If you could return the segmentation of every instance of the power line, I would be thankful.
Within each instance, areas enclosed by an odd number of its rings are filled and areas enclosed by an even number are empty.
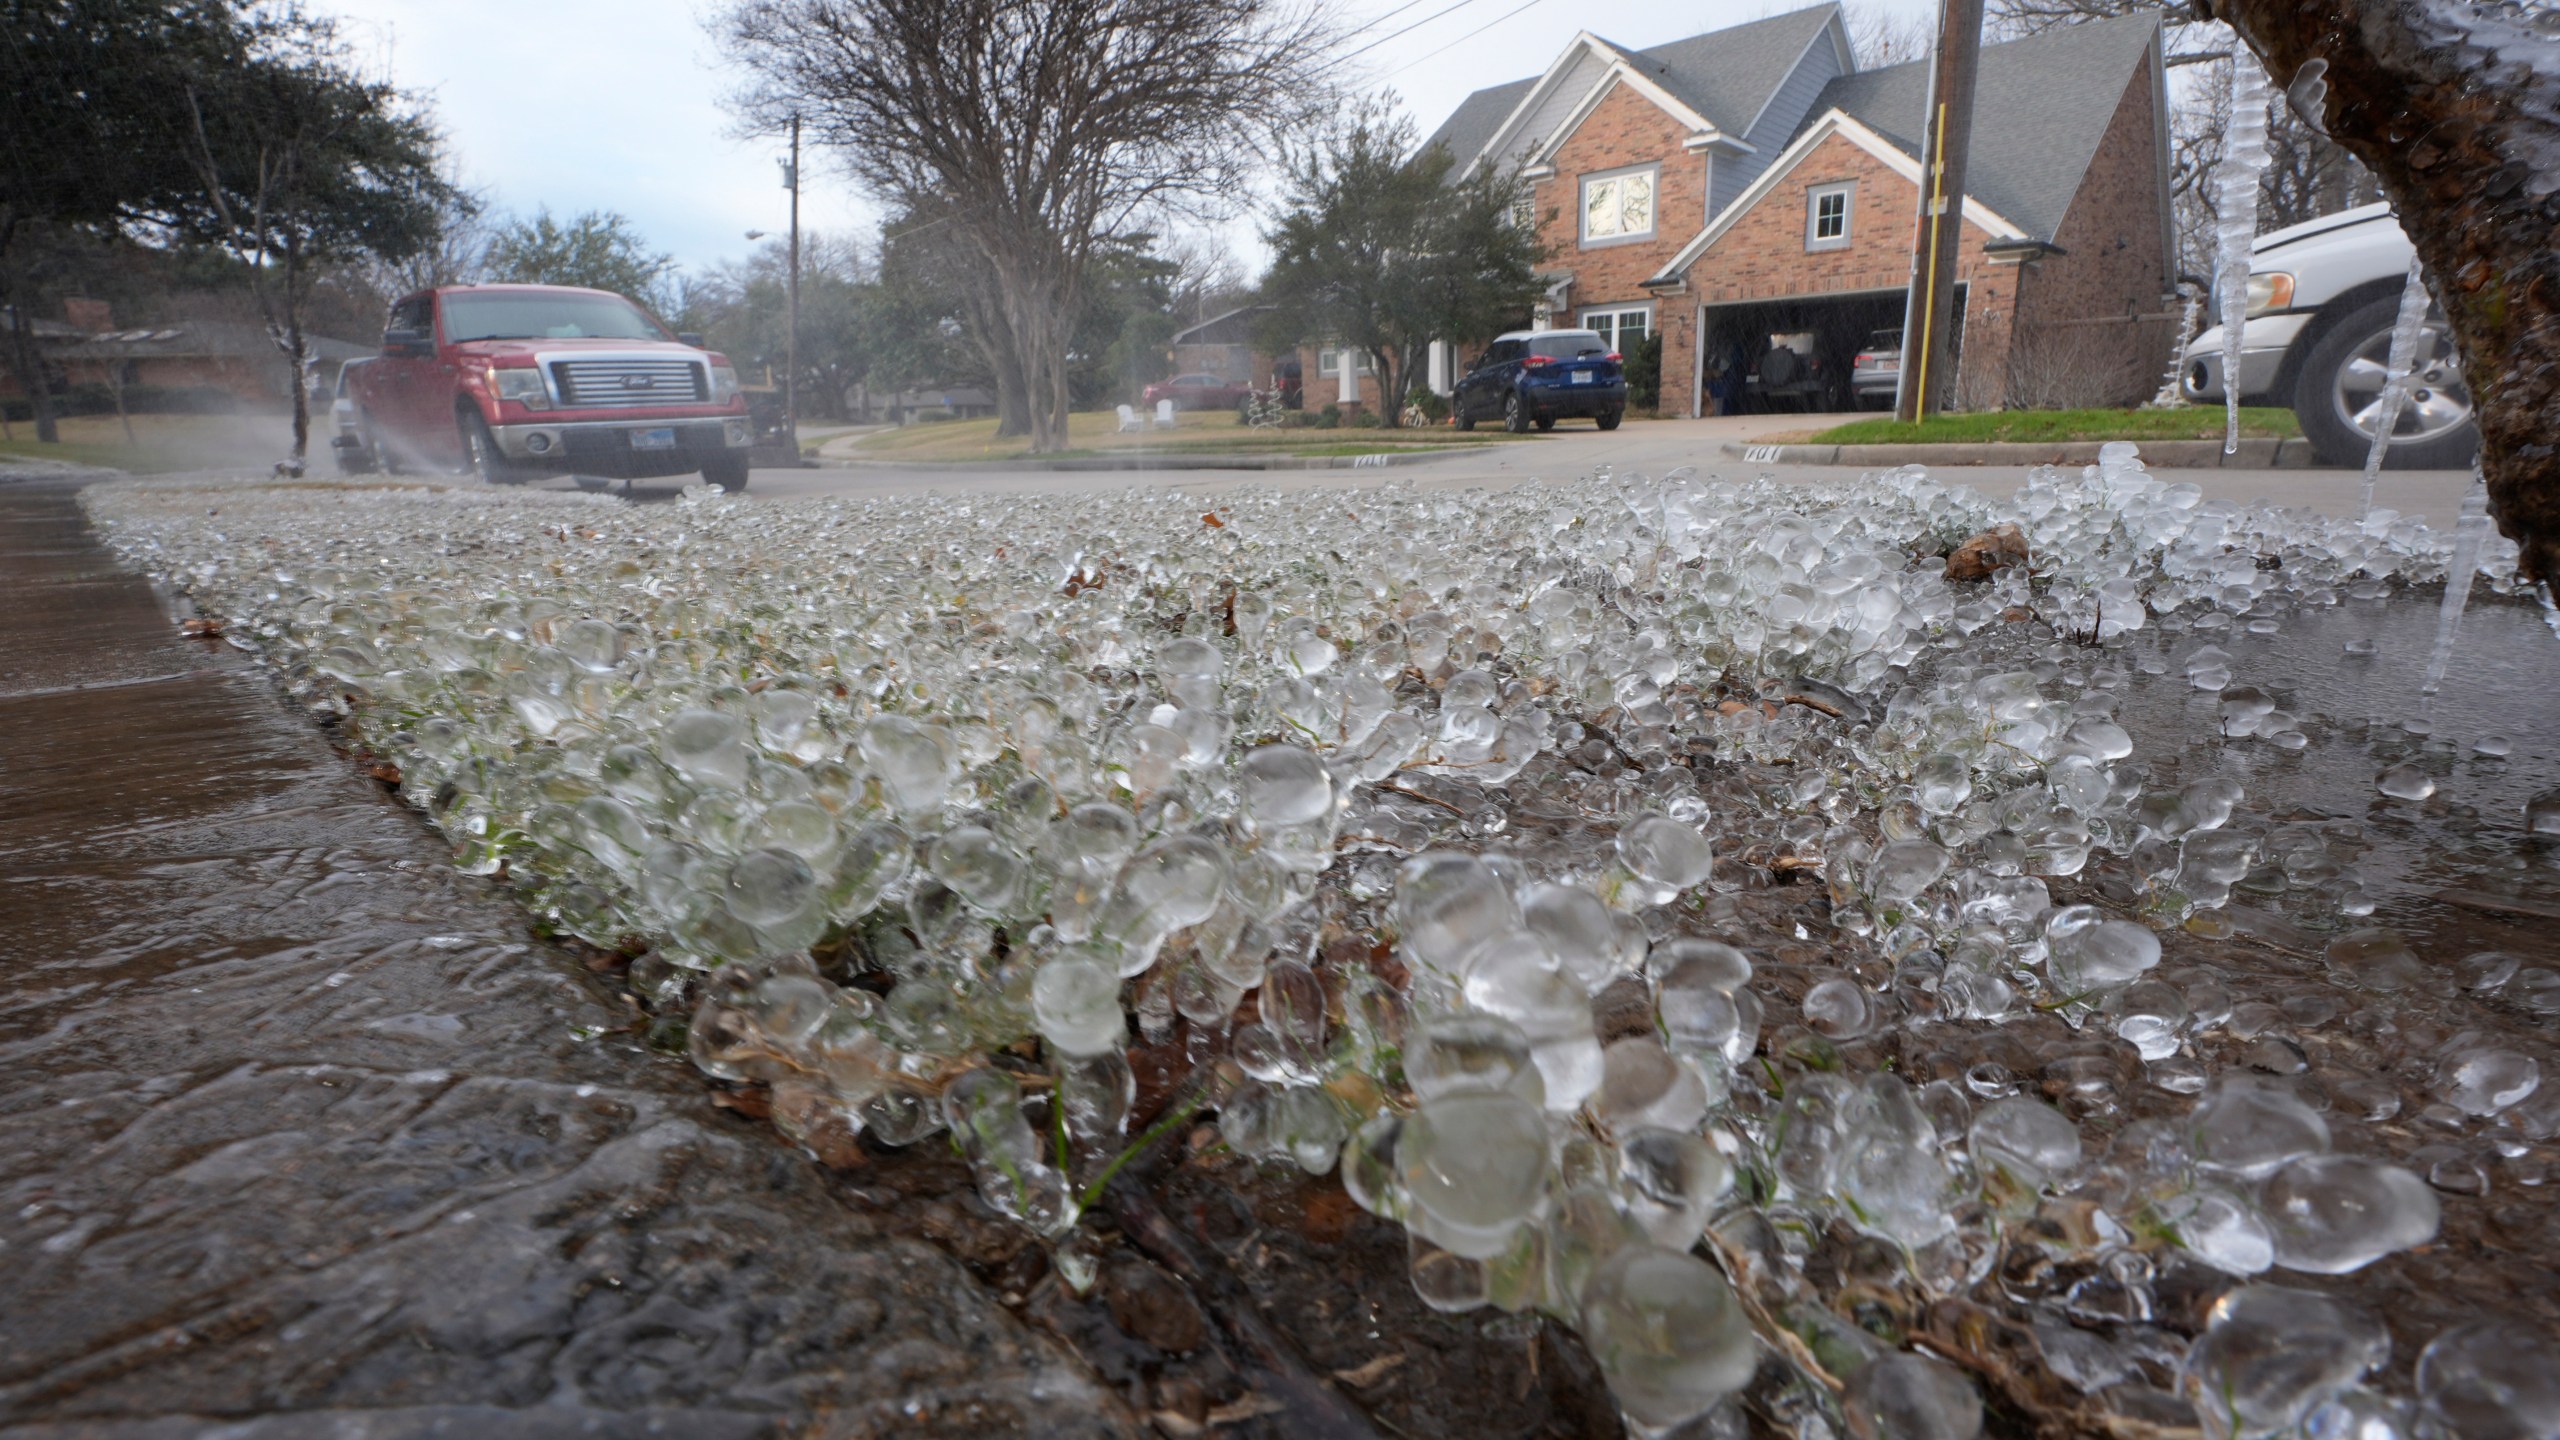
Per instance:
[[[1544,0],[1526,0],[1522,4],[1494,20],[1467,33],[1387,73],[1382,79],[1389,79],[1497,26],[1535,6]]]
[[[1404,3],[1339,37],[1343,41],[1354,39],[1412,9],[1425,2],[1422,0],[1406,0]]]
[[[1370,42],[1340,58],[1347,61],[1423,27],[1477,1],[1473,0],[1456,0],[1456,2],[1432,13],[1422,19]]]

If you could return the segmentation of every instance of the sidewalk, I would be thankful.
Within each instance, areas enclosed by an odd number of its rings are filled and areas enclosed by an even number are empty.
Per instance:
[[[142,580],[117,570],[84,526],[70,480],[0,477],[0,869],[0,1215],[0,1258],[12,1280],[0,1317],[0,1436],[229,1438],[864,1435],[1130,1434],[1124,1410],[1054,1343],[1025,1329],[943,1251],[892,1234],[762,1126],[716,1110],[698,1076],[617,1033],[631,1015],[565,952],[535,941],[504,891],[453,871],[431,834],[338,756],[247,659],[218,642],[181,639]]]

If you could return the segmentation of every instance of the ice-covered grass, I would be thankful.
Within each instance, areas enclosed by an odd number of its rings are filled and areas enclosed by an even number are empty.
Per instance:
[[[2041,471],[1999,498],[1907,469],[1829,488],[1607,475],[1492,494],[1382,490],[748,502],[690,490],[674,505],[447,488],[139,482],[87,491],[89,509],[124,557],[161,575],[400,775],[468,870],[506,877],[557,930],[632,954],[631,985],[710,1074],[767,1087],[784,1131],[906,1145],[948,1129],[992,1208],[1043,1234],[1071,1283],[1092,1274],[1085,1206],[1135,1138],[1132,1042],[1188,1059],[1169,1113],[1211,1108],[1234,1150],[1324,1174],[1411,1234],[1411,1282],[1433,1306],[1543,1311],[1579,1329],[1635,1426],[1662,1429],[1744,1403],[1869,1435],[1972,1435],[1983,1375],[1850,1324],[1868,1290],[1930,1301],[2007,1291],[2022,1323],[2071,1327],[2149,1300],[2155,1275],[2355,1271],[2435,1233],[2435,1192],[2411,1171],[2336,1149],[2324,1114],[2281,1079],[2200,1065],[2192,1047],[2233,1011],[2209,966],[2162,979],[2163,934],[2207,933],[2235,887],[2269,884],[2349,926],[2374,903],[2294,828],[2249,821],[2240,785],[2152,768],[2116,714],[2152,686],[2197,694],[2226,744],[2298,749],[2313,722],[2235,676],[2220,637],[2446,571],[2451,539],[2417,524],[2243,509],[2144,473],[2127,446],[2080,474]],[[2235,1289],[2170,1378],[2214,1435],[2399,1410],[2370,1388],[2372,1320],[2344,1303],[2262,1283]],[[2455,1126],[2522,1114],[2540,1079],[2532,1057],[2455,1036],[2432,1083]],[[1996,1049],[2010,1032],[2066,1042],[2043,1092],[1989,1057],[1949,1076],[1905,1073],[1895,1056]],[[2416,959],[2391,931],[2346,929],[2329,955],[2339,972],[2404,986]],[[2471,1403],[2505,1353],[2454,1334],[2430,1390]],[[1828,956],[1779,999],[1761,945]],[[2093,1277],[2064,1295],[2008,1274],[2021,1254]],[[1982,582],[1950,580],[1946,553],[1976,539],[2001,566]],[[2146,1086],[2182,1119],[2125,1121],[2117,1086]],[[1749,924],[1788,881],[1805,899],[1777,936]],[[2476,555],[2491,584],[2513,590],[2514,547],[2489,537]]]

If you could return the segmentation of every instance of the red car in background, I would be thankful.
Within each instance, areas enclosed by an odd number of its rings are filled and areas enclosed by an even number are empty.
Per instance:
[[[1144,400],[1151,407],[1164,400],[1171,399],[1178,410],[1216,410],[1237,408],[1245,403],[1251,392],[1248,385],[1229,381],[1210,373],[1202,372],[1174,376],[1146,387]]]
[[[699,337],[675,334],[638,305],[611,292],[560,286],[488,285],[443,287],[408,295],[393,307],[379,357],[346,368],[349,413],[337,443],[343,469],[471,470],[490,483],[518,483],[549,471],[628,479],[698,472],[725,491],[746,485],[753,432],[746,398],[726,357],[701,349]]]

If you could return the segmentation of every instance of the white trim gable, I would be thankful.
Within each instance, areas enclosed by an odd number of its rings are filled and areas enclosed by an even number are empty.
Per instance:
[[[1666,283],[1682,276],[1718,240],[1776,188],[1822,141],[1836,135],[1863,149],[1916,188],[1922,176],[1918,162],[1869,127],[1836,108],[1827,111],[1772,161],[1758,177],[1647,283]],[[1964,199],[1963,217],[1995,239],[2028,239],[2026,232],[1969,194]]]
[[[1506,152],[1523,154],[1531,164],[1547,162],[1558,147],[1577,130],[1615,85],[1624,83],[1693,132],[1684,141],[1684,149],[1715,145],[1748,152],[1750,148],[1643,73],[1617,48],[1586,31],[1577,34],[1462,169],[1462,173]],[[1522,146],[1519,129],[1548,103],[1585,57],[1601,61],[1604,69],[1554,129]]]

